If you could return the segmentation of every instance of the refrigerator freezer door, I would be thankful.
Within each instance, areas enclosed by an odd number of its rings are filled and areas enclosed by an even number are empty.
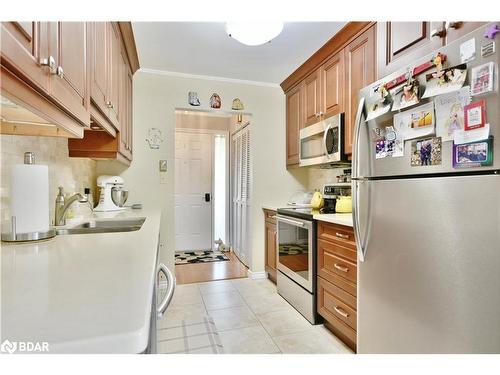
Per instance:
[[[374,128],[384,129],[388,126],[393,126],[393,116],[399,111],[389,111],[389,112],[365,123],[363,118],[360,122],[361,129],[359,133],[359,151],[358,176],[363,177],[378,177],[400,175],[410,175],[440,173],[463,171],[463,169],[458,170],[452,168],[452,141],[442,142],[442,160],[440,165],[412,167],[410,162],[412,149],[410,140],[405,141],[404,157],[390,157],[375,159]],[[472,68],[491,61],[495,62],[497,82],[500,52],[486,57],[481,57],[481,47],[487,41],[484,37],[484,32],[488,26],[484,26],[438,50],[447,56],[447,66],[452,67],[461,63],[460,54],[460,44],[474,39],[476,58],[467,64],[467,77],[465,85],[470,85],[471,74]],[[497,91],[481,96],[472,97],[472,103],[483,98],[486,103],[486,114],[487,120],[490,124],[490,134],[494,136],[493,159],[493,165],[476,168],[471,168],[466,170],[477,170],[500,169],[500,125],[497,121],[500,117],[500,96]],[[372,103],[377,96],[374,89],[407,72],[413,67],[431,60],[439,51],[434,52],[415,61],[413,65],[380,80],[360,90],[360,97],[364,98],[366,103]],[[429,70],[417,76],[421,87],[425,87],[425,75],[434,71]],[[421,100],[420,104],[425,104],[435,98]],[[401,110],[407,112],[419,105]]]
[[[358,265],[358,353],[500,353],[500,175],[366,181],[358,186],[361,194],[371,185],[371,220],[366,243],[367,249],[365,261]]]

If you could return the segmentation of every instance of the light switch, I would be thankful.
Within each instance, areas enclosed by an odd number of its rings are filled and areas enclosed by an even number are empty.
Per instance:
[[[159,171],[162,172],[167,172],[167,160],[160,160],[159,163]]]

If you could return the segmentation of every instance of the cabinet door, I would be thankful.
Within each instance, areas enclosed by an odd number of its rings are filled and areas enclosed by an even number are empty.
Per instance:
[[[412,63],[414,59],[430,53],[444,45],[446,32],[444,29],[444,22],[433,22],[423,21],[421,22],[383,22],[377,23],[378,67],[378,78],[381,78],[391,73]]]
[[[455,21],[445,22],[446,32],[446,42],[447,44],[462,37],[463,36],[469,33],[486,24],[486,22],[469,22]]]
[[[302,85],[301,83],[286,93],[286,162],[287,166],[296,165],[299,163],[299,132],[302,127]]]
[[[276,225],[266,222],[266,265],[272,269],[276,269],[276,235],[277,237]]]
[[[120,91],[120,82],[122,78],[121,73],[121,66],[122,62],[121,51],[121,37],[118,28],[115,24],[111,23],[109,29],[110,29],[109,34],[109,60],[110,62],[108,66],[109,88],[109,97],[106,104],[108,108],[108,116],[111,122],[116,128],[118,130],[120,130],[119,115]]]
[[[303,98],[305,118],[304,126],[311,125],[319,121],[321,115],[320,102],[320,68],[309,75],[304,81]]]
[[[49,29],[49,46],[50,56],[54,57],[56,65],[56,69],[52,72],[50,80],[50,93],[51,97],[86,126],[90,126],[89,98],[89,78],[86,49],[87,47],[87,32],[86,23],[82,22],[50,22]]]
[[[128,135],[127,140],[127,147],[130,156],[128,160],[132,160],[132,156],[133,128],[133,77],[130,69],[127,69],[127,112],[128,116],[127,129],[128,129],[127,134]]]
[[[49,78],[49,67],[44,67],[40,64],[41,60],[49,58],[47,44],[47,34],[44,32],[46,23],[34,22],[2,22],[0,35],[1,43],[0,47],[1,55],[1,64],[6,66],[17,74],[22,76],[29,81],[38,87],[44,90],[48,90]]]
[[[91,98],[94,103],[104,114],[108,114],[108,108],[106,104],[108,96],[108,67],[110,54],[108,53],[110,24],[106,22],[89,22],[88,24],[90,42],[88,43],[89,47],[89,56],[91,76]]]
[[[343,111],[344,103],[344,91],[345,87],[344,78],[344,51],[342,50],[327,61],[321,68],[321,110],[324,114],[325,118],[335,115]]]
[[[358,103],[358,98],[359,90],[371,83],[375,80],[375,32],[373,26],[351,42],[344,50],[345,55],[346,83],[345,123],[344,128],[344,143],[346,155],[352,154],[353,137],[355,120]]]

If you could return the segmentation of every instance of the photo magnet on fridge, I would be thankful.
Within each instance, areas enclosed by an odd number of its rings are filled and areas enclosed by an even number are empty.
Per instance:
[[[426,166],[441,165],[442,157],[442,143],[440,137],[434,137],[430,138],[412,141],[411,148],[412,152],[411,157],[411,166]]]
[[[454,67],[441,70],[426,75],[426,87],[425,92],[422,98],[427,98],[459,90],[464,84],[467,74],[467,64],[461,64]]]
[[[480,141],[463,144],[453,144],[453,167],[457,169],[462,168],[469,168],[474,167],[489,166],[493,164],[493,136],[488,137],[490,138]]]
[[[420,88],[418,80],[411,78],[407,82],[403,87],[397,90],[394,94],[394,102],[392,107],[392,111],[400,110],[417,104],[420,102],[419,96]]]
[[[486,110],[485,105],[486,105],[484,100],[482,100],[469,104],[464,107],[464,130],[467,131],[480,128],[485,126],[486,122]]]
[[[495,70],[495,66],[494,62],[491,62],[472,68],[471,73],[471,95],[475,96],[483,94],[494,91]]]

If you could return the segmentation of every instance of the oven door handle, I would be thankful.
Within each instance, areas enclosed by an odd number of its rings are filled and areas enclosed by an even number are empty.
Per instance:
[[[327,142],[326,144],[327,140],[328,133],[332,126],[332,125],[333,124],[329,123],[324,131],[323,140],[324,152],[327,158],[331,158],[331,154],[328,151]]]
[[[305,225],[304,222],[294,220],[278,216],[278,221],[280,221],[293,225],[303,227]]]

